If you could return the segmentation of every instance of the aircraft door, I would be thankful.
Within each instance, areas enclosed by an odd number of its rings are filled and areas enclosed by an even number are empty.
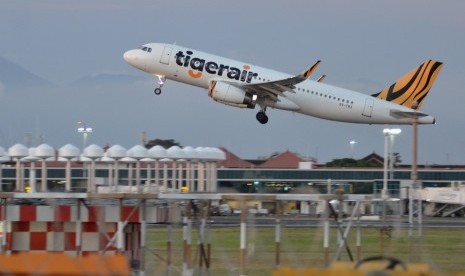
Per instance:
[[[169,65],[169,61],[171,57],[173,49],[172,47],[165,46],[162,53],[160,60],[160,64],[161,63],[168,65]]]
[[[374,104],[374,100],[370,98],[366,98],[364,109],[362,115],[367,117],[371,117],[372,115],[373,108]]]

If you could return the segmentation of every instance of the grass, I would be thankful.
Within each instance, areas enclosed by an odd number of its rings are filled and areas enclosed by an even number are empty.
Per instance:
[[[465,236],[464,230],[455,228],[442,229],[435,228],[423,229],[423,238],[414,237],[412,244],[408,234],[408,229],[393,229],[390,236],[381,233],[380,228],[362,228],[361,258],[380,255],[396,257],[406,262],[419,262],[428,263],[434,272],[465,272],[465,263],[462,256],[465,251]],[[323,245],[323,230],[319,228],[281,228],[280,264],[296,268],[324,266]],[[211,228],[211,262],[210,275],[240,275],[240,228],[235,226],[230,228]],[[275,265],[275,233],[274,228],[259,228],[249,227],[247,231],[247,242],[246,275],[270,275]],[[165,275],[167,268],[166,263],[155,255],[166,258],[167,238],[168,228],[150,228],[147,235],[147,245],[150,250],[146,255],[146,275]],[[173,260],[172,275],[181,275],[183,258],[183,240],[181,226],[173,227],[172,236]],[[199,270],[199,250],[197,244],[198,230],[194,229],[192,235],[191,255],[197,275]],[[335,257],[337,234],[336,229],[331,229],[330,250],[330,260]],[[355,237],[355,228],[349,236],[349,246],[354,257],[356,257]],[[341,260],[349,260],[348,255],[344,249]],[[204,266],[203,275],[207,275]]]

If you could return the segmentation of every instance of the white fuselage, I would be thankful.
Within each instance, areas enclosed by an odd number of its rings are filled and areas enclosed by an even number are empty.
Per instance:
[[[265,82],[284,79],[292,77],[291,75],[246,63],[175,45],[158,43],[144,44],[142,49],[130,50],[124,54],[125,60],[133,66],[155,76],[163,76],[168,79],[208,89],[212,80],[232,82],[243,84]],[[414,110],[361,93],[319,82],[310,80],[306,80],[296,85],[293,91],[284,92],[279,98],[285,102],[289,101],[293,103],[282,108],[277,104],[268,106],[280,109],[289,110],[303,114],[325,119],[344,122],[368,124],[412,124],[412,118],[393,115],[392,111],[409,112],[414,112]],[[436,120],[431,116],[418,117],[418,123],[425,124],[432,124]],[[237,73],[229,73],[234,70]]]

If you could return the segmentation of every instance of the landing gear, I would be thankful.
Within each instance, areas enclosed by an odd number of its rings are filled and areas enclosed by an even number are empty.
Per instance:
[[[163,86],[166,79],[165,76],[158,76],[158,85],[160,86],[154,89],[154,93],[157,95],[160,95],[162,90],[161,89]]]
[[[262,124],[266,124],[268,121],[268,117],[264,111],[259,111],[256,115],[256,119]]]

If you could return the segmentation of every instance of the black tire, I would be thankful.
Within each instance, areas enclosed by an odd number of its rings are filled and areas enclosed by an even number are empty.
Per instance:
[[[161,93],[161,89],[160,88],[156,88],[155,87],[154,92],[156,95],[160,95]]]
[[[266,124],[268,121],[268,116],[265,114],[266,113],[261,111],[256,114],[256,119],[262,124]]]

